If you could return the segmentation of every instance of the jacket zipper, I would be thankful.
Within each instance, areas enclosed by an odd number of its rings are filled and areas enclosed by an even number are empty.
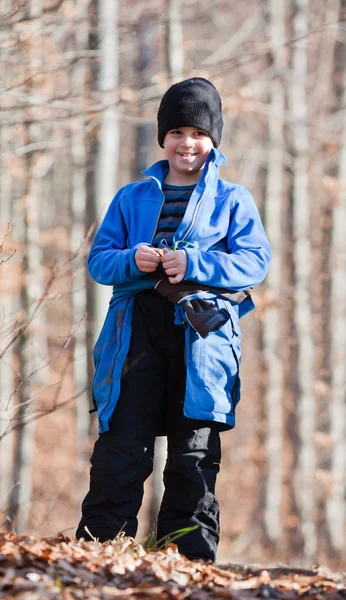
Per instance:
[[[154,180],[157,184],[161,193],[162,197],[162,201],[159,213],[158,214],[153,232],[150,243],[152,244],[156,231],[160,216],[161,216],[162,208],[164,204],[165,200],[165,197],[163,192],[162,189],[160,181],[156,178],[152,176],[149,176],[150,179]]]
[[[194,225],[199,209],[207,191],[207,181],[212,164],[210,161],[205,179],[205,189],[200,200],[197,204],[193,213],[190,225],[187,230],[183,237],[179,240],[180,242],[184,241],[190,232]],[[158,179],[152,176],[148,176],[157,183],[159,188],[162,195],[163,200],[161,206],[160,211],[157,218],[151,240],[151,244],[154,238],[157,226],[165,199],[160,182]]]
[[[205,189],[200,200],[197,204],[193,213],[190,225],[187,230],[183,237],[182,237],[180,241],[184,241],[192,229],[196,220],[197,214],[207,191],[207,181],[212,164],[211,161],[208,166],[208,170],[205,179]]]

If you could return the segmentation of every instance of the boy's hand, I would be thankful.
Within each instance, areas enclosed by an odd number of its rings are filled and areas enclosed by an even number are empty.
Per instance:
[[[161,258],[161,262],[171,284],[178,283],[185,277],[187,266],[187,259],[186,252],[183,250],[171,251],[163,247],[163,254]]]
[[[143,272],[150,273],[155,271],[161,261],[162,251],[161,249],[155,248],[145,245],[138,248],[135,254],[135,261],[138,268]]]

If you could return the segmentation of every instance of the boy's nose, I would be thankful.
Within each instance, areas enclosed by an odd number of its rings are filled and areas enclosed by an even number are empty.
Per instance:
[[[190,147],[193,146],[194,141],[192,137],[188,136],[186,136],[182,141],[182,145],[186,147]]]

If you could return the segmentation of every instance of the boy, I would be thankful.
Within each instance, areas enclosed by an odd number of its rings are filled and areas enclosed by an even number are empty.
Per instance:
[[[220,431],[235,427],[235,407],[240,397],[240,334],[238,319],[254,306],[246,290],[264,279],[270,260],[270,249],[253,199],[247,189],[218,178],[219,168],[226,158],[216,149],[220,142],[223,123],[220,97],[214,86],[204,78],[192,78],[171,86],[162,99],[158,113],[158,141],[168,159],[156,163],[144,172],[148,179],[129,184],[117,193],[94,240],[88,261],[89,272],[98,283],[113,286],[113,293],[106,319],[94,351],[95,367],[93,398],[98,414],[100,436],[93,451],[90,489],[82,505],[82,517],[76,536],[90,539],[85,527],[100,541],[113,539],[121,529],[134,538],[137,528],[137,515],[142,499],[144,482],[152,471],[155,436],[165,433],[168,439],[168,455],[164,476],[165,490],[158,518],[157,539],[183,528],[197,526],[177,541],[180,552],[190,558],[215,559],[219,536],[219,511],[215,493],[215,484],[220,462]]]

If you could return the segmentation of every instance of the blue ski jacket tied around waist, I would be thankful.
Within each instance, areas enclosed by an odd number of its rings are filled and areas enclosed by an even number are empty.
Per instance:
[[[88,259],[88,269],[92,278],[100,284],[113,286],[113,293],[102,329],[94,349],[95,374],[93,384],[93,402],[98,415],[100,433],[108,431],[111,418],[119,396],[122,370],[130,345],[132,319],[135,295],[141,291],[155,287],[156,281],[144,279],[145,273],[139,270],[135,261],[136,250],[143,244],[151,245],[164,201],[162,184],[169,170],[168,160],[161,160],[143,172],[147,179],[126,185],[116,194],[96,235]],[[253,198],[247,189],[219,178],[219,168],[227,160],[220,151],[214,148],[210,152],[201,176],[192,194],[183,218],[172,242],[187,253],[187,270],[183,280],[230,290],[245,290],[261,282],[266,275],[271,257],[270,247]],[[250,296],[239,305],[206,290],[197,297],[215,300],[218,307],[228,311],[230,318],[220,329],[203,338],[191,327],[180,305],[176,306],[175,323],[185,326],[186,358],[186,386],[184,413],[189,418],[217,421],[231,428],[235,426],[235,407],[240,398],[240,379],[239,374],[241,333],[238,319],[254,307]]]

